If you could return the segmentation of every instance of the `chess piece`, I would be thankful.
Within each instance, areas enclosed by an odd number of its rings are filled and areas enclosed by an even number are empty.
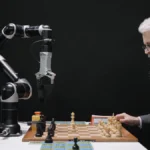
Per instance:
[[[75,120],[74,122],[75,117],[75,113],[73,111],[71,114],[71,123],[72,131],[75,131]]]
[[[75,113],[73,111],[71,114],[71,125],[76,123],[74,121],[75,117]]]
[[[55,121],[53,117],[52,119],[52,123],[51,121],[52,127],[52,128],[55,132],[56,126]]]
[[[48,128],[47,131],[47,132],[51,134],[51,136],[54,136],[54,133],[55,125],[51,123]]]
[[[36,132],[35,136],[38,137],[42,137],[43,133],[43,130],[40,122],[37,122],[36,127]]]
[[[98,128],[101,129],[105,128],[105,124],[101,119],[98,124]]]
[[[122,137],[122,127],[121,123],[119,123],[116,125],[117,129],[117,134],[116,132],[117,136],[118,137]]]
[[[54,135],[54,131],[52,127],[52,126],[51,124],[48,128],[48,133],[50,133],[53,138]]]
[[[52,125],[50,125],[48,129],[48,134],[45,140],[45,143],[53,143],[53,139],[52,138],[54,135],[54,131],[52,127]]]
[[[79,146],[77,145],[78,139],[76,138],[74,138],[74,144],[72,148],[72,150],[79,150]]]
[[[106,137],[110,137],[111,136],[109,132],[110,132],[110,130],[106,125],[104,128],[104,133]]]
[[[40,116],[40,120],[43,132],[45,132],[46,126],[46,122],[45,117],[46,116],[42,115]]]
[[[107,137],[111,137],[111,134],[106,132],[104,132],[106,138]]]
[[[45,143],[53,143],[52,135],[49,131],[48,134],[45,140]]]

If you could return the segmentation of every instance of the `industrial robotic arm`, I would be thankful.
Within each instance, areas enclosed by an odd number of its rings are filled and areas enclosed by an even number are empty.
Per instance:
[[[18,103],[19,99],[29,99],[32,95],[32,88],[29,82],[25,79],[20,79],[15,72],[9,65],[6,61],[4,57],[0,55],[0,67],[10,79],[10,82],[6,83],[6,85],[2,87],[1,94],[1,117],[0,133],[2,136],[6,136],[20,134],[21,132],[20,127],[17,120],[18,114]],[[45,85],[45,84],[50,86],[51,87],[54,83],[55,73],[52,72],[51,69],[52,45],[52,39],[51,37],[52,31],[49,26],[45,25],[36,26],[22,25],[16,25],[12,23],[3,28],[0,35],[0,43],[3,43],[3,41],[13,39],[11,38],[17,37],[26,38],[30,38],[36,36],[40,36],[43,38],[43,42],[42,47],[40,53],[40,69],[38,73],[36,73],[37,84],[39,97],[40,99],[44,99]]]

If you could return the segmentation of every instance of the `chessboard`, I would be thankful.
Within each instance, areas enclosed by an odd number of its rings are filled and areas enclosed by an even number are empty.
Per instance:
[[[123,127],[120,121],[118,121],[114,115],[109,117],[107,117],[107,122],[105,122],[101,120],[97,123],[99,124],[77,124],[75,120],[75,114],[73,111],[71,114],[71,122],[68,124],[56,124],[54,117],[49,125],[45,122],[41,120],[41,123],[37,123],[37,126],[36,131],[32,130],[31,126],[25,135],[22,140],[23,142],[36,141],[45,141],[46,143],[49,142],[49,143],[55,141],[71,141],[75,138],[78,138],[78,140],[86,141],[105,142],[130,142],[128,141],[133,142],[138,141],[138,139]]]
[[[73,141],[68,141],[70,142],[60,142],[46,143],[42,142],[44,143],[41,143],[41,147],[40,150],[72,150],[72,145],[73,147],[74,143]],[[77,143],[80,149],[81,150],[94,150],[90,142],[86,141],[82,141],[81,143],[80,141]]]
[[[134,142],[138,141],[138,139],[124,128],[122,126],[121,131],[121,135],[116,134],[112,134],[108,136],[108,132],[107,132],[103,129],[102,128],[102,124],[100,128],[100,125],[76,125],[75,128],[71,129],[73,128],[69,125],[67,124],[61,124],[57,125],[56,123],[56,128],[54,134],[53,138],[52,136],[53,141],[74,141],[72,140],[76,137],[80,141],[86,141],[103,142]],[[22,140],[23,142],[38,141],[45,141],[46,138],[48,133],[47,130],[47,129],[49,125],[46,126],[46,130],[43,134],[42,137],[35,137],[36,131],[32,131],[31,126],[25,135]]]

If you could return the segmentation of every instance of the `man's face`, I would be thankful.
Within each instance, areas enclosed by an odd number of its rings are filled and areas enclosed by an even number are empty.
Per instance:
[[[144,53],[148,55],[149,53],[150,55],[150,31],[146,31],[148,32],[144,32],[143,35],[143,42],[146,47],[144,51],[146,52]]]

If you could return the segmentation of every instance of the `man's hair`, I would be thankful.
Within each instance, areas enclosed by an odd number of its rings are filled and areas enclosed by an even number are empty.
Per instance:
[[[144,20],[140,25],[138,29],[138,31],[142,34],[145,32],[150,31],[150,18],[148,18]]]

